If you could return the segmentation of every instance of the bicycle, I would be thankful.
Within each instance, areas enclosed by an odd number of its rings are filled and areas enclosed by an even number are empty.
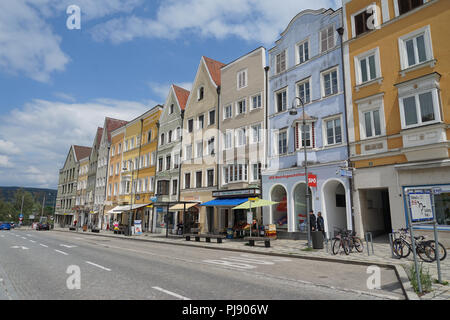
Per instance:
[[[400,259],[408,257],[412,251],[412,241],[411,237],[408,232],[408,229],[401,229],[395,234],[399,233],[399,238],[394,239],[393,244],[393,255]],[[431,241],[425,241],[425,236],[414,236],[414,242],[415,246],[417,255],[425,262],[432,263],[435,259],[435,251],[431,244]],[[408,249],[405,254],[404,248]]]
[[[335,232],[335,236],[332,240],[332,251],[333,255],[337,255],[340,252],[341,248],[343,249],[345,254],[349,255],[350,251],[349,240],[346,234],[343,230],[335,228],[335,231],[337,230],[337,233]]]
[[[356,232],[349,230],[350,231],[346,231],[348,239],[349,239],[349,245],[350,251],[351,253],[353,249],[356,249],[357,252],[362,253],[364,249],[363,243],[361,239],[360,238],[356,236]]]

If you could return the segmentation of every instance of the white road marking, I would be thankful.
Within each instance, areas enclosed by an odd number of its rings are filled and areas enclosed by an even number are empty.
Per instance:
[[[107,268],[102,266],[89,261],[86,261],[86,263],[94,266],[107,271],[111,271],[111,269]]]
[[[167,294],[175,297],[182,300],[192,300],[188,298],[175,293],[161,288],[159,287],[152,287],[153,289],[163,292]]]
[[[30,237],[32,236],[29,234],[25,234]]]
[[[22,246],[12,246],[11,248],[17,249],[20,248],[23,250],[29,250],[29,248]]]
[[[29,240],[30,242],[35,243],[37,242],[33,240]]]
[[[27,238],[26,237],[22,237],[22,239],[26,240]]]
[[[78,246],[73,246],[62,244],[60,244],[60,246],[68,248],[74,248]]]
[[[54,249],[54,251],[55,251],[62,254],[67,255],[69,254],[62,251]]]
[[[48,248],[48,246],[43,244],[40,244],[40,246]]]

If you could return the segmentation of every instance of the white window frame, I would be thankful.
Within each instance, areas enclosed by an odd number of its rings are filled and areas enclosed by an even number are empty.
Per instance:
[[[259,165],[261,165],[261,172],[262,170],[262,164],[259,160],[259,162],[255,162],[250,164],[250,168],[251,174],[250,180],[251,182],[255,182],[260,180],[259,177]],[[255,177],[255,175],[254,168],[255,164],[257,167],[257,172],[258,170],[257,177]]]
[[[250,97],[250,105],[251,103],[250,109],[251,111],[261,109],[263,105],[263,102],[262,93],[257,93],[259,94],[256,94]],[[258,98],[256,97],[260,97],[261,104],[260,105],[260,106],[255,107],[254,104],[254,98]]]
[[[223,113],[223,120],[231,119],[233,116],[233,108],[232,104],[227,104],[229,105],[225,105]],[[228,107],[230,111],[230,115],[231,116],[227,117],[227,111]]]
[[[295,147],[297,151],[302,150],[304,149],[303,144],[303,131],[302,127],[303,125],[303,121],[297,121],[298,127],[296,126],[298,141],[298,148],[297,146],[297,142]],[[313,134],[313,130],[314,122],[312,121],[306,121],[305,124],[310,127],[309,128],[310,142],[310,146],[306,146],[306,149],[311,149],[315,146]]]
[[[402,36],[398,39],[400,59],[401,66],[401,70],[409,69],[428,62],[434,60],[434,56],[432,42],[430,25],[426,25],[428,26],[423,27],[412,32]],[[408,58],[406,46],[406,42],[412,39],[421,36],[419,35],[424,35],[425,49],[427,57],[425,61],[419,63],[418,59],[417,45],[414,45],[415,56],[416,60],[416,64],[409,66],[408,63]],[[416,42],[413,43],[416,44]]]
[[[288,70],[288,53],[287,49],[284,49],[274,56],[275,60],[274,62],[274,66],[275,74],[277,75],[282,73]],[[280,62],[280,70],[278,70],[277,65],[277,57],[282,55],[283,53],[284,51],[285,59],[285,69],[283,70],[281,70],[281,59]]]
[[[259,123],[251,125],[251,132],[250,136],[251,136],[250,140],[250,144],[258,144],[262,142],[263,133],[262,132],[263,125],[262,122]],[[257,134],[257,138],[258,138],[255,142],[255,137],[254,133],[255,133],[254,129],[255,127],[259,127],[259,133]]]
[[[233,148],[233,135],[234,131],[232,130],[227,130],[225,133],[224,146],[225,150],[229,150]]]
[[[236,129],[236,147],[242,147],[247,145],[247,128],[245,127],[240,128]],[[240,139],[242,137],[241,134],[243,131],[244,133],[244,137],[243,135],[244,142],[242,145]]]
[[[325,98],[333,96],[339,93],[340,91],[340,85],[339,76],[340,78],[339,70],[338,66],[336,66],[323,71],[320,74],[321,92],[322,98]],[[330,74],[335,71],[336,71],[337,79],[337,92],[331,93],[330,95],[326,95],[325,92],[325,84],[324,77],[326,74]]]
[[[311,58],[311,49],[309,37],[296,44],[295,49],[296,64],[302,64],[310,60]],[[308,45],[308,57],[305,61],[301,62],[300,59],[300,54],[299,50],[300,46],[303,46],[303,54],[305,57],[305,49],[304,44],[307,43]]]
[[[215,140],[214,141],[212,145],[212,147],[215,155],[215,151],[216,149],[215,147],[216,141],[215,137],[210,137],[207,141],[207,145],[206,147],[207,151],[207,155],[214,155],[210,152],[212,151],[210,148],[211,144],[211,140]]]
[[[236,103],[236,116],[242,115],[247,113],[247,98],[243,98],[245,99],[238,100]],[[244,103],[243,106],[244,111],[242,112],[240,112],[239,107],[239,103],[240,103],[242,102]]]
[[[196,153],[195,151],[196,157],[194,158],[202,158],[204,153],[203,146],[203,140],[202,140],[195,142],[195,147],[196,151],[195,149]],[[201,145],[201,153],[199,156],[199,145]]]
[[[300,97],[300,93],[299,86],[303,85],[307,83],[309,84],[309,102],[303,101],[305,105],[311,103],[312,101],[312,90],[311,81],[311,77],[306,78],[308,79],[304,79],[302,80],[297,82],[295,87],[296,89],[296,96],[299,97]]]
[[[355,74],[357,85],[359,85],[371,82],[382,77],[381,72],[380,52],[379,47],[377,47],[373,49],[354,57],[355,70]],[[375,56],[375,78],[371,79],[370,78],[370,68],[368,60],[370,56]],[[366,62],[368,74],[368,80],[365,82],[362,81],[362,78],[361,61],[365,59],[366,59]]]
[[[341,114],[340,115],[329,117],[322,120],[322,127],[323,145],[326,146],[339,146],[343,144],[344,142],[344,127],[343,118]],[[333,121],[333,127],[335,122],[334,121],[338,119],[340,120],[341,132],[341,142],[337,143],[336,142],[336,134],[335,127],[334,127],[333,128],[334,133],[333,137],[335,142],[333,144],[329,144],[328,141],[327,128],[326,123],[330,121]]]
[[[412,94],[406,95],[399,97],[399,101],[401,120],[402,130],[407,129],[419,127],[432,124],[441,122],[441,118],[439,98],[438,91],[435,87],[431,89],[424,89],[416,92]],[[436,119],[432,121],[422,122],[422,118],[420,105],[419,96],[425,93],[432,93],[433,109],[435,118]],[[407,127],[405,117],[403,100],[407,98],[412,98],[410,97],[415,97],[415,101],[417,118],[417,124],[409,125]]]
[[[203,88],[203,95],[202,99],[204,99],[205,92],[205,88],[204,86],[200,86],[197,90],[197,101],[198,101],[202,100],[200,98],[200,93]]]
[[[200,114],[199,116],[198,114],[197,121],[197,129],[199,130],[203,130],[205,127],[205,114]],[[200,124],[200,117],[203,116],[203,126],[201,129]]]
[[[284,129],[280,130],[274,135],[275,139],[275,145],[276,155],[280,156],[283,155],[287,155],[289,152],[289,132],[287,129]],[[286,133],[286,152],[284,153],[280,153],[279,146],[280,135],[284,133]]]
[[[380,14],[379,9],[376,3],[374,1],[373,3],[351,15],[351,17],[352,38],[356,38],[356,28],[355,17],[362,13],[370,8],[373,10],[374,22],[374,30],[379,29],[380,27]]]
[[[193,159],[192,155],[193,156],[192,152],[193,154],[193,144],[189,144],[185,146],[185,159],[186,161],[191,160]],[[188,150],[189,146],[191,151],[190,152],[191,154],[189,158],[188,157]]]
[[[285,87],[281,89],[274,92],[274,96],[275,102],[274,104],[275,108],[274,113],[280,113],[284,112],[288,110],[288,104],[289,98],[288,91],[288,87]],[[277,95],[285,91],[286,93],[286,108],[283,110],[279,111],[278,104],[278,102]]]
[[[241,70],[237,72],[237,89],[238,91],[247,87],[248,87],[248,68]],[[243,79],[244,83],[243,86],[240,86],[240,80],[242,76],[243,74]]]
[[[215,112],[214,117],[214,124],[216,124],[216,108],[213,108],[209,110],[207,114],[208,114],[207,119],[208,117],[208,126],[211,126],[212,125],[211,120],[211,119],[210,115],[213,110]]]
[[[333,24],[331,24],[326,27],[321,29],[319,32],[319,38],[320,54],[321,54],[335,48],[336,44],[336,34],[335,25]],[[327,49],[325,50],[323,50],[322,43],[322,32],[325,30],[327,30]],[[330,47],[329,45],[329,39],[328,30],[331,28],[333,31],[333,42]]]

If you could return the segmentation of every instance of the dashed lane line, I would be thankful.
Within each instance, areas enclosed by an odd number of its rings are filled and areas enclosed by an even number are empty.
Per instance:
[[[154,289],[162,292],[175,297],[182,300],[192,300],[188,298],[175,293],[161,288],[159,287],[151,287]]]
[[[94,266],[98,268],[102,269],[106,271],[111,271],[111,269],[107,268],[102,266],[89,261],[86,261],[86,263]]]
[[[68,253],[55,249],[53,250],[59,253],[64,255],[68,255]]]

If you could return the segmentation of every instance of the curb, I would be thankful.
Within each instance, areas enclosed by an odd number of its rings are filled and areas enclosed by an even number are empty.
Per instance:
[[[343,260],[336,258],[316,257],[278,253],[268,252],[257,252],[249,250],[229,248],[224,248],[199,245],[191,245],[187,243],[174,243],[148,239],[140,239],[124,237],[120,237],[112,235],[108,235],[93,233],[82,233],[70,231],[58,230],[52,230],[52,231],[87,235],[91,235],[108,238],[122,239],[126,240],[146,242],[182,246],[197,247],[205,249],[218,250],[246,253],[283,257],[302,259],[308,260],[323,261],[345,264],[361,265],[366,266],[372,266],[374,265],[387,268],[394,270],[398,280],[402,287],[402,290],[407,300],[421,300],[414,290],[405,271],[401,265],[390,263],[375,262],[353,261]]]

